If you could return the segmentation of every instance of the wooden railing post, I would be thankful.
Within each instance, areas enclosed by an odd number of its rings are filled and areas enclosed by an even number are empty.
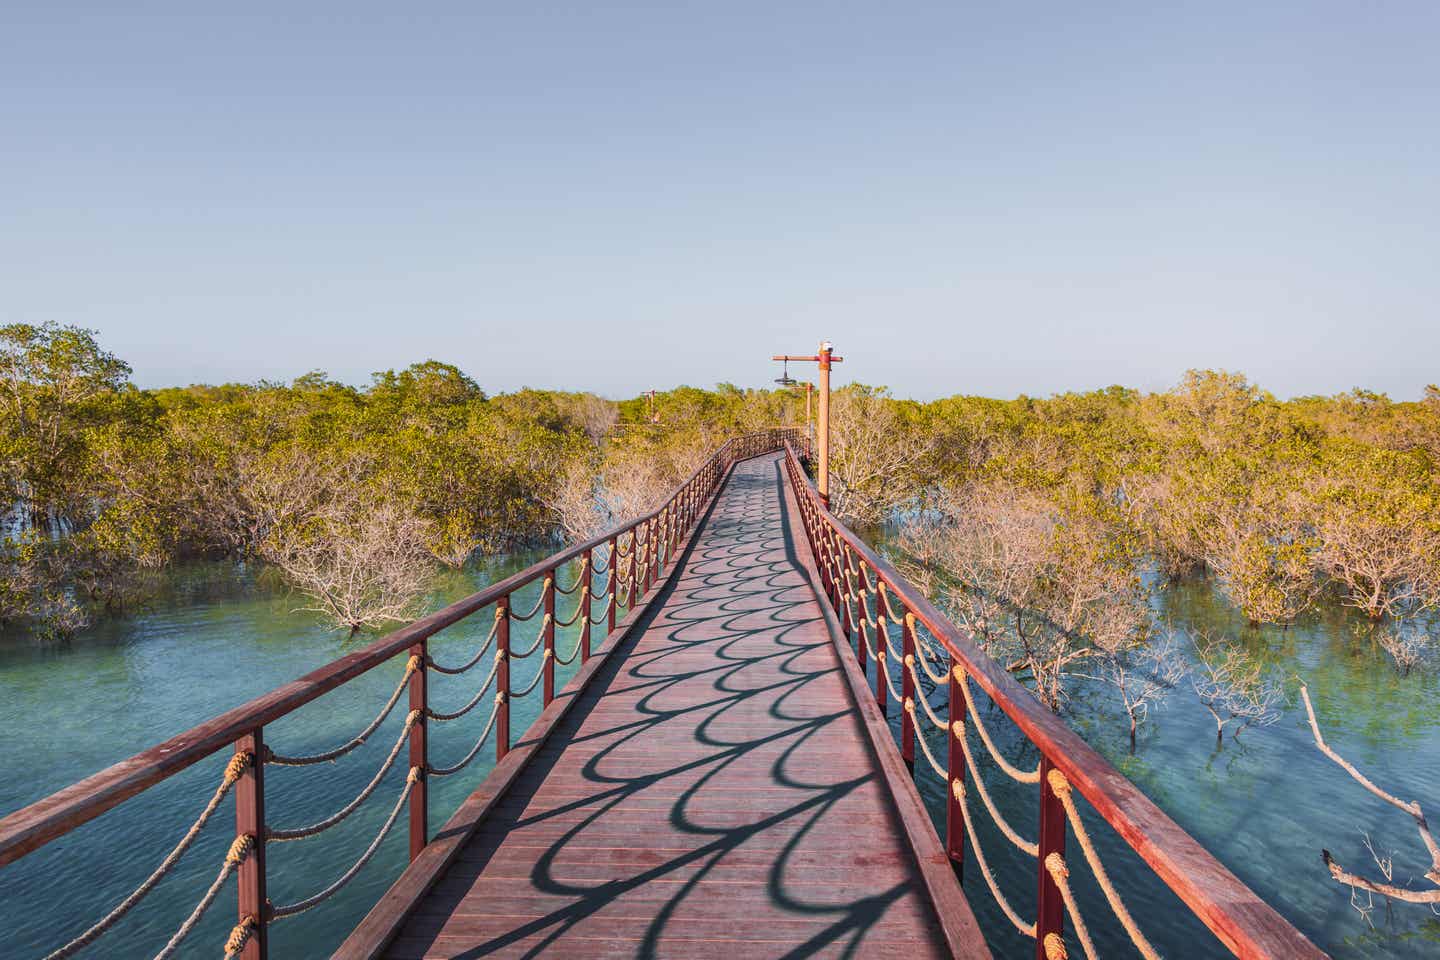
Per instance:
[[[496,686],[498,700],[496,722],[496,763],[505,758],[510,746],[510,595],[506,594],[496,602],[497,631],[496,642],[497,669]]]
[[[888,622],[884,613],[888,609],[885,599],[885,583],[876,572],[876,641],[877,645],[876,688],[875,693],[879,710],[882,716],[888,716],[888,684],[885,679],[885,672],[888,665],[889,646]]]
[[[907,612],[904,623],[900,669],[902,676],[902,717],[901,748],[902,756],[907,766],[913,773],[915,766],[915,711],[920,709],[914,702],[916,694],[914,679],[914,674],[908,664],[916,655],[916,622],[913,615]]]
[[[555,618],[559,568],[554,566],[549,572],[547,579],[541,589],[545,591],[543,596],[544,619],[542,628],[544,637],[542,658],[543,682],[542,704],[547,707],[552,701],[554,696],[555,662],[555,635],[556,631]]]
[[[587,663],[591,656],[591,615],[592,611],[591,596],[591,587],[593,582],[594,572],[593,564],[594,558],[594,552],[593,547],[587,550],[583,560],[584,581],[582,588],[580,604],[582,609],[580,625],[581,631],[580,643],[582,664]]]
[[[609,540],[609,573],[607,587],[608,596],[607,615],[607,636],[615,631],[618,602],[621,588],[618,564],[618,536],[612,535]]]
[[[653,586],[657,575],[658,555],[656,548],[657,535],[656,530],[656,517],[651,517],[646,524],[646,551],[647,563],[644,581],[644,592],[648,592]]]
[[[427,719],[425,713],[427,706],[427,643],[423,640],[409,649],[410,656],[419,658],[419,666],[411,675],[409,683],[409,707],[412,712],[419,710],[420,714],[411,727],[409,737],[409,765],[421,771],[418,780],[412,785],[409,802],[409,855],[411,861],[415,860],[428,842],[427,801]]]
[[[836,548],[835,546],[836,540],[828,529],[825,534],[826,552],[826,562],[829,574],[830,589],[832,605],[838,609],[842,590],[842,585]]]
[[[844,630],[847,640],[858,641],[852,596],[858,599],[858,592],[852,567],[852,559],[848,546],[842,544],[839,556],[841,582],[840,587],[841,599],[844,606]],[[865,662],[862,658],[861,663],[863,668]]]
[[[235,743],[236,753],[250,753],[252,760],[234,785],[236,808],[236,835],[254,837],[252,852],[238,865],[238,920],[243,923],[248,919],[254,924],[240,956],[244,960],[265,960],[268,955],[268,903],[266,890],[264,786],[264,748],[263,729],[258,727]]]
[[[1038,870],[1039,890],[1036,925],[1037,960],[1046,960],[1045,939],[1051,933],[1063,936],[1064,903],[1059,889],[1046,866],[1046,858],[1053,853],[1058,853],[1063,857],[1066,835],[1066,816],[1063,805],[1052,789],[1048,775],[1053,766],[1048,757],[1043,755],[1040,762],[1040,806],[1038,848]]]
[[[634,609],[638,595],[638,571],[640,558],[639,525],[631,527],[631,549],[629,555],[630,564],[627,578],[629,582],[627,594],[627,613]]]
[[[648,591],[650,573],[653,566],[653,560],[651,556],[651,548],[653,544],[649,520],[641,525],[645,532],[646,538],[636,554],[644,557],[645,568],[638,582],[640,594],[635,598],[638,606],[639,596]]]
[[[949,725],[947,766],[949,781],[947,792],[945,841],[947,854],[957,878],[962,878],[963,872],[965,828],[959,798],[954,794],[957,782],[963,790],[966,776],[966,763],[960,737],[964,736],[968,715],[963,687],[964,675],[960,666],[952,656],[950,660],[949,686]]]

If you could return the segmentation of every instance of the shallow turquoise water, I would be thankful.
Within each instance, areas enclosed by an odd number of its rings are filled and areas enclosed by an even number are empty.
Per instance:
[[[17,809],[342,655],[358,646],[307,614],[293,612],[300,602],[242,567],[201,565],[176,573],[172,597],[137,615],[105,622],[62,646],[43,647],[14,636],[0,644],[0,814]],[[224,750],[0,871],[0,956],[43,956],[96,921],[149,874],[192,822],[218,783],[229,754]],[[172,874],[85,955],[150,957],[164,944],[214,877],[234,833],[233,801],[227,800]],[[279,905],[308,897],[340,876],[373,838],[401,792],[405,766],[402,758],[369,801],[348,819],[318,838],[268,846],[269,898]],[[403,701],[366,744],[333,764],[266,768],[267,823],[279,828],[309,825],[345,805],[369,781],[397,738],[405,712]],[[329,902],[271,926],[272,957],[324,956],[354,926],[403,868],[408,847],[404,814],[372,862]],[[278,753],[311,753],[346,742],[374,717],[403,674],[402,655],[266,728],[266,740]],[[493,740],[463,772],[431,783],[430,828],[435,831],[493,767]],[[521,569],[541,554],[521,554],[443,576],[429,602],[434,609]],[[489,715],[489,697],[465,718],[431,728],[431,758],[438,766],[458,762],[472,747]],[[216,956],[237,916],[233,879],[180,951],[181,956]],[[487,635],[493,614],[487,608],[432,639],[431,654],[440,663],[463,663]],[[431,674],[430,701],[438,711],[454,711],[468,701],[489,670],[490,656],[459,678]],[[512,704],[512,739],[539,714],[539,688]],[[512,666],[512,687],[527,685],[540,662],[538,654]],[[541,622],[539,618],[513,626],[513,647],[528,644]],[[527,611],[540,594],[538,582],[515,595],[514,610]],[[564,655],[575,643],[577,626],[557,629],[557,647]],[[579,594],[558,598],[558,618],[565,619]],[[579,667],[557,665],[557,690]],[[579,573],[572,568],[561,573],[562,588]]]
[[[202,565],[176,573],[170,598],[132,616],[107,621],[62,647],[41,647],[17,637],[0,643],[0,813],[12,811],[353,649],[342,636],[294,609],[300,603],[259,575],[227,565]],[[1368,921],[1352,908],[1348,891],[1331,882],[1319,858],[1322,845],[1357,872],[1374,873],[1363,835],[1394,857],[1399,883],[1423,874],[1423,851],[1408,816],[1376,802],[1314,748],[1297,699],[1278,723],[1216,746],[1211,719],[1183,685],[1141,731],[1137,754],[1130,756],[1123,715],[1105,689],[1080,690],[1066,718],[1197,839],[1323,948],[1338,957],[1440,957],[1440,919],[1422,907],[1377,903]],[[1282,674],[1307,680],[1328,740],[1379,782],[1404,798],[1440,799],[1440,681],[1432,674],[1401,678],[1368,643],[1354,640],[1351,620],[1334,609],[1286,630],[1247,631],[1206,584],[1196,581],[1163,593],[1159,612],[1181,628],[1229,629],[1268,654]],[[227,758],[210,758],[0,872],[0,954],[22,958],[43,955],[94,921],[146,876],[210,796]],[[150,956],[162,945],[213,877],[232,836],[234,807],[227,802],[173,875],[92,951],[94,956]],[[270,896],[277,903],[291,902],[324,887],[345,870],[373,836],[401,789],[401,763],[360,812],[322,837],[269,848]],[[364,786],[394,741],[404,710],[399,708],[367,745],[333,765],[267,769],[268,821],[279,828],[312,822],[341,807]],[[1166,957],[1225,956],[1224,951],[1103,823],[1090,828],[1131,910]],[[273,957],[324,956],[364,914],[404,866],[404,818],[371,863],[335,900],[272,927]],[[344,742],[371,719],[401,675],[402,656],[266,729],[270,745],[283,752],[310,752]],[[1034,915],[1035,864],[1009,848],[977,802],[973,807],[990,864],[1021,915]],[[1033,945],[1012,932],[974,869],[964,879],[967,893],[999,956],[1033,956]],[[1086,870],[1076,867],[1072,875],[1104,957],[1133,955]],[[430,602],[438,607],[537,559],[527,553],[442,577]],[[431,785],[433,831],[491,769],[492,748],[461,774]],[[1002,810],[1021,833],[1035,837],[1035,787],[1011,783],[993,770],[987,779]],[[214,956],[235,918],[233,880],[180,955]],[[432,757],[441,765],[465,755],[489,715],[483,708],[432,733]],[[484,610],[432,642],[441,662],[465,660],[490,627]],[[431,703],[449,710],[467,702],[484,671],[457,678],[434,676]],[[999,712],[989,711],[988,725],[1012,759],[1032,766],[1036,757]],[[942,786],[921,761],[917,779],[943,829]],[[516,733],[539,712],[538,691],[513,708]],[[515,686],[528,682],[538,659],[515,666]],[[515,644],[528,640],[537,620],[516,626]],[[538,583],[515,599],[525,610],[538,594]],[[567,651],[574,634],[562,629],[560,648]],[[558,668],[561,683],[575,668]]]
[[[1320,857],[1322,846],[1355,873],[1379,876],[1364,842],[1367,833],[1381,855],[1393,856],[1395,882],[1424,888],[1427,858],[1411,818],[1370,796],[1315,748],[1298,694],[1298,680],[1306,681],[1327,741],[1377,782],[1404,799],[1416,798],[1432,809],[1440,795],[1440,679],[1432,673],[1400,677],[1370,640],[1356,640],[1353,617],[1332,608],[1287,629],[1248,629],[1207,582],[1196,580],[1162,592],[1156,612],[1183,632],[1200,629],[1236,636],[1262,654],[1286,680],[1290,698],[1275,725],[1250,729],[1216,748],[1215,725],[1185,680],[1142,728],[1132,756],[1124,713],[1112,691],[1099,685],[1078,689],[1065,714],[1069,723],[1237,876],[1324,950],[1336,957],[1440,957],[1440,917],[1420,905],[1374,903],[1368,919],[1352,906],[1349,889],[1332,882]],[[1230,955],[1115,833],[1080,801],[1091,836],[1130,911],[1164,957],[1224,957]],[[1022,917],[1034,917],[1037,883],[1035,861],[1011,847],[972,793],[971,808],[989,865]],[[1103,957],[1137,955],[1092,879],[1073,836],[1066,853],[1082,908]],[[1038,832],[1038,787],[1016,784],[992,765],[978,741],[971,739],[998,807],[1020,834],[1033,840]],[[1033,941],[1021,940],[972,866],[965,874],[964,888],[998,956],[1033,956]],[[1002,713],[975,688],[987,727],[1015,765],[1033,769],[1039,755]],[[944,829],[943,784],[917,756],[917,780],[940,832]],[[939,757],[943,739],[937,731],[930,741]],[[947,695],[931,691],[931,702],[943,706]],[[899,736],[899,713],[892,707],[892,726]],[[1071,956],[1082,955],[1072,937]]]

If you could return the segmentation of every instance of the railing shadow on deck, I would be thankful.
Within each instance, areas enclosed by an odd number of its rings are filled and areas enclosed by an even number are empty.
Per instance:
[[[587,795],[527,814],[567,752],[558,746],[537,756],[484,831],[502,838],[517,828],[553,820],[563,831],[539,856],[528,880],[532,890],[575,900],[477,944],[457,957],[479,957],[524,941],[529,950],[541,950],[623,895],[660,879],[677,884],[636,948],[637,956],[656,956],[673,914],[731,853],[776,829],[789,833],[770,864],[766,892],[771,904],[795,915],[834,918],[791,955],[802,956],[850,937],[852,950],[895,900],[917,889],[913,882],[847,902],[817,902],[784,882],[788,867],[806,839],[821,831],[840,834],[824,820],[850,792],[875,779],[875,774],[839,780],[803,776],[788,769],[809,741],[828,724],[851,721],[849,709],[819,714],[786,708],[815,679],[837,672],[828,640],[799,636],[800,628],[817,620],[803,613],[816,599],[801,577],[789,529],[778,516],[742,517],[734,526],[757,528],[721,545],[695,544],[683,578],[667,587],[652,611],[664,610],[669,647],[634,651],[643,634],[636,630],[618,649],[553,739],[571,748],[602,740],[580,770]],[[588,885],[572,875],[575,867],[562,865],[573,843],[627,800],[672,783],[678,792],[664,814],[670,828],[697,837],[698,845],[622,878]],[[733,767],[790,740],[770,761],[772,778],[760,788],[798,793],[793,804],[754,821],[713,827],[699,807],[707,787],[719,784]],[[680,723],[679,734],[710,753],[662,769],[635,772],[633,760],[608,761],[639,743],[668,741],[661,728]],[[445,889],[427,899],[427,912],[446,915],[457,909],[504,841],[487,842],[481,855],[455,862],[446,877]],[[579,732],[604,694],[626,695],[642,693],[634,707],[647,717],[584,734]],[[768,704],[766,714],[785,728],[759,737],[732,739],[720,732],[728,716],[755,701]],[[726,662],[707,669],[687,669],[680,660],[702,647]],[[732,477],[729,490],[771,485],[771,477]],[[782,680],[761,676],[747,682],[747,671],[777,664]],[[767,650],[745,653],[746,639],[764,636]],[[695,703],[695,684],[708,682],[715,695]],[[722,533],[728,518],[713,516],[708,527]],[[667,696],[683,689],[678,705],[667,705]]]
[[[0,819],[0,869],[215,754],[230,751],[218,785],[189,830],[169,852],[154,851],[155,871],[106,915],[73,933],[47,956],[62,958],[83,950],[111,930],[157,886],[191,848],[230,794],[234,794],[235,837],[211,885],[157,956],[172,956],[214,903],[232,875],[237,878],[238,920],[224,945],[225,955],[257,960],[267,955],[269,924],[315,907],[347,885],[367,863],[407,808],[411,861],[441,837],[429,835],[427,782],[433,778],[460,773],[494,734],[496,760],[505,758],[514,741],[510,727],[512,701],[530,692],[510,686],[511,662],[533,655],[541,660],[531,686],[547,707],[555,700],[555,664],[591,660],[594,627],[602,628],[600,644],[609,648],[654,597],[656,587],[737,462],[773,450],[797,436],[791,429],[773,429],[728,440],[687,478],[658,509],[593,539],[565,548],[521,572],[395,631],[359,650]],[[278,907],[266,896],[266,841],[300,840],[334,827],[366,802],[404,754],[408,769],[401,791],[375,840],[337,880],[310,897]],[[340,759],[368,741],[403,698],[409,703],[400,737],[381,769],[358,797],[324,820],[296,829],[278,831],[266,821],[264,772],[268,765],[310,765]],[[279,755],[265,742],[264,727],[386,663],[405,657],[399,685],[373,722],[349,741],[322,753],[297,758]],[[489,721],[475,747],[457,764],[441,769],[429,760],[427,735],[432,725],[456,719],[479,707],[493,683],[495,693]],[[452,625],[488,610],[493,612],[491,631],[476,655],[464,665],[439,665],[428,655],[427,640]],[[439,713],[427,701],[427,677],[434,672],[461,674],[477,667],[494,647],[490,673],[475,698],[457,712]],[[524,615],[509,608],[513,593],[538,581],[542,587],[535,608]],[[511,647],[511,626],[536,619],[536,636],[527,651]],[[567,658],[556,645],[556,629],[579,623],[575,646]],[[557,583],[561,567],[581,562],[581,573],[568,590]],[[557,597],[579,592],[567,620],[557,610]]]

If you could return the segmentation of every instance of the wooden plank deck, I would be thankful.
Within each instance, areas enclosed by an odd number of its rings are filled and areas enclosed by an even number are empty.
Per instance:
[[[522,956],[751,958],[829,956],[988,956],[951,873],[915,837],[917,801],[896,757],[877,754],[874,707],[857,708],[852,665],[843,663],[805,569],[810,560],[776,456],[739,463],[669,587],[589,683],[434,885],[414,907],[383,955],[396,958]],[[936,919],[937,889],[947,922]]]

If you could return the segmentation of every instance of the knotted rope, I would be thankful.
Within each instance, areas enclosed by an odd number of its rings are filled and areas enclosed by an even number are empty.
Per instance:
[[[1138,950],[1146,960],[1159,960],[1159,955],[1138,927],[1119,895],[1099,858],[1092,841],[1080,818],[1073,799],[1072,788],[1065,775],[1053,767],[1049,772],[1047,779],[1052,791],[1061,802],[1072,828],[1084,854],[1112,909]]]
[[[875,659],[890,695],[897,701],[903,701],[903,691],[897,688],[890,676],[888,664],[889,658],[885,649],[874,654]]]
[[[1024,783],[1038,783],[1040,779],[1039,762],[1033,771],[1023,771],[1013,765],[1003,757],[991,738],[979,713],[976,709],[969,683],[968,677],[960,667],[956,665],[954,669],[966,702],[967,714],[973,721],[973,725],[994,761],[1011,778]]]
[[[952,792],[957,800],[976,861],[982,875],[993,896],[1005,915],[1021,934],[1034,938],[1038,935],[1034,923],[1027,924],[1022,921],[1018,914],[1004,897],[989,867],[979,842],[966,800],[965,784],[960,780],[951,780]]]
[[[540,611],[544,604],[548,593],[554,587],[554,582],[552,578],[547,576],[543,583],[540,595],[531,611],[524,615],[517,614],[512,611],[510,615],[512,619],[517,622],[522,622],[527,621],[532,618]]]
[[[913,614],[906,612],[906,627],[911,630],[916,640],[914,645],[921,668],[934,684],[939,685],[948,683],[948,670],[932,670],[927,660],[926,644],[916,628],[917,621]]]
[[[921,687],[920,679],[915,667],[916,657],[908,654],[903,658],[903,662],[914,682],[914,687],[917,692],[917,697],[932,724],[938,729],[947,731],[951,728],[948,720],[941,719],[936,713],[928,701],[928,697],[920,693]]]
[[[567,627],[573,624],[580,616],[583,610],[589,607],[589,594],[587,589],[582,594],[569,618],[564,620],[555,620],[556,625],[560,627]]]
[[[228,851],[221,868],[215,879],[190,914],[163,948],[156,955],[155,960],[168,960],[183,941],[193,930],[208,909],[213,903],[229,877],[250,854],[254,850],[255,838],[249,834],[237,836]]]
[[[558,583],[558,569],[554,576],[556,581],[554,586],[557,593],[563,595],[570,595],[584,583],[589,573],[589,561],[588,556],[582,560],[582,568],[576,579],[568,589],[561,588]]]
[[[394,708],[412,675],[421,667],[419,655],[413,655],[408,659],[402,678],[381,711],[371,723],[351,740],[334,749],[313,755],[291,756],[277,754],[266,747],[265,762],[268,764],[286,766],[299,766],[316,764],[335,760],[351,752],[364,744],[383,722]]]
[[[1069,883],[1069,871],[1060,852],[1052,852],[1045,859],[1044,866],[1059,890],[1066,908],[1086,956],[1090,960],[1096,960],[1095,948],[1087,927],[1080,915],[1075,897]]]
[[[343,887],[370,861],[397,819],[414,785],[421,777],[420,768],[412,767],[407,776],[405,784],[395,805],[375,838],[356,863],[329,886],[312,896],[288,905],[273,907],[272,918],[278,920],[301,913],[323,902]]]
[[[461,771],[472,761],[488,738],[493,727],[501,705],[505,702],[506,698],[504,691],[499,691],[495,695],[492,711],[485,727],[475,745],[464,758],[454,765],[446,767],[429,766],[429,774],[434,777],[445,777]]]
[[[460,709],[451,713],[436,712],[427,706],[426,711],[427,717],[438,722],[448,722],[464,716],[477,705],[489,689],[497,674],[499,665],[505,658],[505,652],[497,649],[490,671],[482,685],[472,699]]]
[[[1033,843],[1022,838],[1001,814],[991,797],[972,754],[965,732],[964,724],[957,721],[951,734],[959,741],[965,762],[985,806],[1002,833],[1017,847],[1032,857],[1038,857],[1039,852],[1038,843]]]
[[[605,581],[603,586],[598,592],[592,591],[592,600],[594,596],[607,597],[611,594],[615,584],[616,571],[612,569],[606,573]]]
[[[59,960],[72,955],[96,940],[122,918],[148,894],[171,870],[200,834],[223,799],[253,762],[254,756],[250,753],[235,753],[228,762],[220,783],[209,801],[182,838],[156,869],[129,895],[107,914],[80,935],[48,955],[44,960]]]
[[[582,618],[579,630],[576,633],[574,645],[568,657],[562,658],[557,651],[554,655],[557,663],[567,665],[573,663],[578,656],[584,639],[589,628],[590,620],[588,614]]]
[[[467,662],[456,667],[446,667],[435,662],[432,657],[428,661],[428,666],[441,674],[456,675],[466,672],[480,661],[489,649],[497,635],[499,625],[505,614],[503,608],[497,606],[495,610],[492,625],[484,642],[475,655]]]
[[[533,641],[527,648],[522,651],[512,647],[510,651],[510,656],[514,659],[523,659],[534,653],[543,641],[546,633],[546,629],[552,621],[552,616],[547,613],[544,618],[536,635]]]
[[[224,956],[227,960],[240,954],[256,928],[256,920],[252,917],[248,916],[233,927],[227,939],[224,949]]]
[[[284,842],[308,838],[319,834],[345,820],[370,797],[394,764],[414,725],[420,719],[421,710],[410,711],[390,752],[373,778],[352,801],[331,816],[308,826],[291,829],[276,829],[266,826],[267,841]]]

